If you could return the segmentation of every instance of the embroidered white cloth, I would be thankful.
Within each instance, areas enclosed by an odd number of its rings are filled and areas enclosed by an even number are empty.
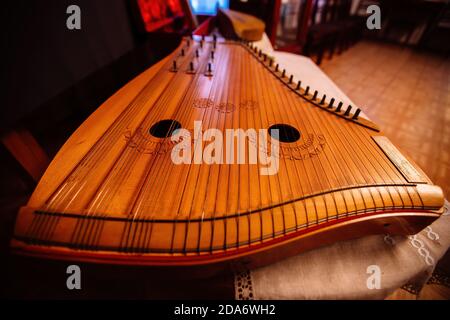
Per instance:
[[[414,236],[396,236],[382,235],[370,236],[354,240],[339,242],[329,246],[306,252],[271,265],[246,272],[235,276],[235,291],[236,299],[383,299],[397,289],[405,285],[415,288],[421,288],[431,276],[436,264],[442,257],[450,246],[450,204],[446,201],[445,213],[432,224]]]

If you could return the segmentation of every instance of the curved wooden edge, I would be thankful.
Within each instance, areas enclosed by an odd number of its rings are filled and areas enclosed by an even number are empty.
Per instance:
[[[239,271],[240,269],[260,267],[300,253],[311,249],[320,247],[340,241],[348,240],[375,234],[406,235],[415,234],[431,223],[440,216],[439,212],[432,211],[402,212],[403,211],[378,212],[349,217],[320,224],[294,233],[290,235],[268,240],[256,246],[248,246],[233,250],[225,250],[217,253],[196,255],[198,254],[149,254],[125,253],[102,251],[74,250],[55,246],[31,245],[13,238],[11,242],[12,251],[16,254],[49,259],[95,263],[142,266],[171,268],[165,270],[169,272],[185,268],[200,276],[225,271]]]
[[[261,20],[253,16],[244,13],[231,10],[227,9],[219,9],[218,12],[217,17],[219,28],[221,32],[225,37],[232,38],[239,38],[248,41],[258,41],[262,38],[265,28],[265,23]]]
[[[179,47],[166,57],[140,74],[120,89],[109,98],[86,119],[81,125],[69,138],[64,144],[50,163],[29,200],[28,206],[38,207],[42,205],[42,199],[48,199],[52,193],[50,186],[59,185],[65,178],[64,173],[70,172],[79,162],[92,147],[94,144],[124,110],[142,88],[161,70],[164,65],[181,47],[183,43],[182,41]]]

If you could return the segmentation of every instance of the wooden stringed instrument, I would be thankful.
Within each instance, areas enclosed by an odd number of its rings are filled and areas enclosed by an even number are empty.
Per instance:
[[[231,32],[232,40],[209,34],[217,22],[211,20],[200,28],[204,34],[184,38],[178,49],[127,84],[97,109],[74,133],[55,157],[26,205],[19,212],[11,245],[15,253],[45,258],[133,265],[188,267],[195,266],[224,269],[240,265],[261,266],[315,247],[370,234],[415,234],[441,215],[444,201],[442,190],[433,184],[423,171],[396,148],[374,123],[362,117],[359,110],[293,81],[290,75],[251,43],[242,38],[245,19],[237,19],[241,27]],[[267,146],[247,135],[241,152],[237,143],[229,150],[221,149],[204,137],[209,129],[217,129],[225,135],[226,129],[254,130],[267,133]],[[190,152],[182,163],[174,163],[172,153],[181,140]],[[245,154],[242,163],[226,161],[253,148],[259,153],[256,163],[252,163]],[[273,155],[279,169],[273,174],[262,174],[262,162]],[[205,154],[207,148],[215,161],[208,163],[195,158]],[[251,38],[263,26],[251,24]],[[182,130],[186,134],[174,141],[173,137]],[[202,121],[199,130],[195,121]]]

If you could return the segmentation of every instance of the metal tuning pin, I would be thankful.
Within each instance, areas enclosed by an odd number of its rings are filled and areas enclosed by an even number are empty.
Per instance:
[[[328,106],[328,108],[332,108],[335,101],[335,98],[331,98],[330,102]]]
[[[340,112],[343,104],[343,102],[339,102],[339,103],[335,111],[338,112]]]
[[[171,70],[171,71],[176,72],[177,70],[177,64],[176,60],[173,60],[173,64]]]
[[[215,34],[213,34],[213,40],[214,42],[217,41],[217,35]]]
[[[271,68],[273,64],[273,60],[271,57],[269,61],[269,65]]]
[[[262,51],[260,48],[258,55],[260,58],[262,55]]]
[[[300,90],[301,86],[301,81],[298,81],[297,85],[296,90]]]
[[[201,41],[204,41],[205,39],[205,35],[202,35],[201,37]]]
[[[276,72],[278,72],[279,66],[279,64],[276,64],[275,71]]]
[[[194,63],[191,61],[189,65],[188,73],[194,73]]]
[[[320,102],[321,106],[322,105],[324,104],[326,99],[326,95],[324,94]]]
[[[212,60],[214,60],[214,55],[215,51],[211,51],[210,55]]]
[[[199,56],[199,52],[197,49],[195,52],[196,57],[198,58]]]
[[[184,49],[181,49],[181,56],[185,56],[185,52]]]
[[[265,63],[267,59],[267,54],[265,54],[263,55],[264,61]]]
[[[346,110],[344,114],[344,116],[348,116],[349,115],[352,108],[352,107],[353,106],[349,105]]]
[[[318,93],[318,92],[319,91],[315,90],[313,95],[312,100],[316,100]]]
[[[305,90],[304,95],[308,95],[310,87],[308,85]]]
[[[284,78],[285,76],[285,74],[286,70],[284,69],[283,69],[281,77]]]
[[[204,39],[203,41],[203,38],[200,42],[200,48],[203,48]],[[203,35],[202,37],[204,37]]]
[[[207,68],[207,70],[205,74],[207,76],[212,76],[212,67],[211,63],[208,63]]]
[[[216,49],[216,43],[218,42],[214,41],[213,44],[213,49]]]
[[[361,110],[359,107],[354,114],[352,118],[353,120],[357,120],[361,111]]]
[[[291,75],[289,79],[289,84],[292,84],[293,80],[293,75]]]

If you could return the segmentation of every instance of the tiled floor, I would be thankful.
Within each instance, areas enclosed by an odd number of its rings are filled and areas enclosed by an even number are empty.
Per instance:
[[[389,138],[416,162],[424,170],[434,183],[442,187],[447,198],[450,198],[450,59],[428,53],[418,52],[408,48],[404,48],[394,45],[363,41],[343,53],[323,62],[321,67],[329,76],[372,120],[378,124]]]
[[[336,55],[330,60],[323,60],[321,67],[338,86],[375,122],[380,126],[386,135],[424,170],[434,183],[442,187],[447,199],[450,198],[450,59],[428,53],[420,52],[394,45],[362,41],[340,55]],[[411,294],[399,288],[388,299],[450,299],[450,288],[427,283],[418,296]],[[440,261],[440,265],[449,265],[450,256],[448,252],[445,257]]]

